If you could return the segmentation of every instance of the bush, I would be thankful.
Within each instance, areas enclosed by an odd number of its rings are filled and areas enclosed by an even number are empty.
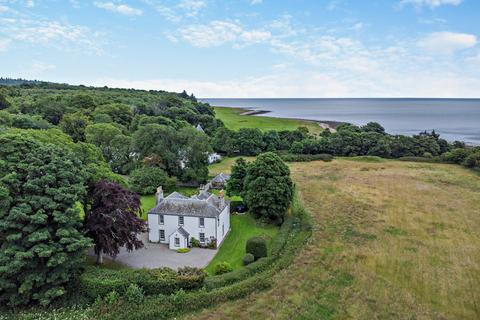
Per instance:
[[[254,262],[255,260],[255,258],[253,254],[249,253],[247,253],[243,258],[243,263],[244,265],[248,265]]]
[[[206,247],[209,249],[216,249],[217,247],[217,243],[216,239],[213,239],[209,241]]]
[[[215,267],[214,273],[217,275],[224,274],[233,271],[233,269],[229,262],[219,262]]]
[[[190,241],[191,246],[194,247],[200,247],[200,241],[193,237],[192,237]]]
[[[187,253],[191,251],[189,248],[180,248],[175,251],[178,253]]]
[[[267,257],[267,246],[266,241],[264,238],[258,237],[253,237],[248,240],[246,246],[246,252],[252,254],[256,260],[261,259],[259,258]]]
[[[160,294],[170,294],[180,289],[189,290],[201,287],[205,278],[202,270],[198,271],[199,269],[193,268],[186,270],[180,269],[176,272],[170,268],[148,269],[127,269],[115,270],[100,268],[92,266],[86,268],[85,272],[80,276],[80,288],[84,295],[92,299],[106,296],[110,291],[115,291],[124,296],[130,284],[135,284],[144,290],[145,295]]]
[[[162,186],[165,191],[173,190],[176,184],[176,179],[168,177],[164,170],[160,168],[156,167],[151,167],[147,166],[135,170],[131,173],[129,182],[132,190],[133,191],[144,195],[153,194],[159,186]]]
[[[119,301],[120,297],[120,295],[114,290],[110,292],[105,296],[104,300],[107,305],[111,305],[115,304]]]
[[[125,293],[125,297],[127,301],[132,303],[137,302],[142,302],[144,299],[144,292],[142,288],[135,284],[130,284],[127,289]]]
[[[285,154],[279,154],[280,157],[283,161],[288,162],[302,162],[319,161],[323,161],[327,162],[332,161],[334,157],[332,155],[328,154],[294,154],[289,153]]]
[[[470,168],[479,167],[480,167],[480,149],[479,151],[473,152],[464,159],[463,165]]]

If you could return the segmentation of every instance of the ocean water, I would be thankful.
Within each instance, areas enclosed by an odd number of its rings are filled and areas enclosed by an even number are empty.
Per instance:
[[[471,144],[480,145],[480,99],[199,99],[214,106],[242,107],[254,110],[262,110],[270,112],[259,116],[266,116],[288,118],[296,118],[323,121],[335,121],[346,122],[358,125],[363,125],[371,121],[378,122],[391,134],[413,135],[425,130],[435,130],[445,139],[452,141],[458,140]]]

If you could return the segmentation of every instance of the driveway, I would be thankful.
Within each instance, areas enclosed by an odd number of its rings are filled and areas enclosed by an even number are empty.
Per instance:
[[[146,268],[150,269],[164,267],[175,269],[186,266],[202,268],[206,267],[216,254],[218,250],[209,249],[193,248],[187,253],[178,253],[168,248],[168,245],[163,244],[149,243],[147,239],[147,234],[142,234],[141,237],[144,244],[144,248],[130,252],[128,252],[123,248],[122,248],[114,261],[121,263],[135,269],[142,268]],[[104,259],[114,260],[108,256],[104,256]],[[93,254],[93,250],[89,250],[89,254]]]

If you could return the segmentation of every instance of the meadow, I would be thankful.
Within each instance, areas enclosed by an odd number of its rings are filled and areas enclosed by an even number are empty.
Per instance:
[[[478,174],[456,165],[416,163],[385,160],[377,158],[350,158],[326,162],[295,163],[290,166],[301,200],[314,219],[314,232],[309,242],[296,258],[292,265],[275,276],[272,288],[240,300],[222,304],[187,317],[191,319],[231,318],[240,319],[427,319],[478,319],[480,315],[480,213],[480,179]]]
[[[280,131],[283,130],[294,130],[300,127],[307,127],[311,133],[319,133],[323,130],[318,123],[314,121],[291,119],[261,116],[241,115],[248,110],[240,108],[220,107],[214,107],[217,118],[223,121],[226,127],[232,130],[238,130],[242,128],[257,128],[263,131],[276,130]]]

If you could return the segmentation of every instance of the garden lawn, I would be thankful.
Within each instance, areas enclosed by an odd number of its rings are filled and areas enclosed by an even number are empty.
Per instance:
[[[242,128],[257,128],[262,131],[275,130],[279,131],[284,130],[294,130],[300,127],[307,127],[311,133],[319,133],[323,130],[317,122],[304,120],[290,119],[269,117],[250,115],[241,115],[248,110],[240,108],[220,107],[214,107],[217,119],[222,120],[226,127],[232,130],[238,130]]]
[[[214,268],[216,264],[224,261],[229,263],[235,270],[243,266],[242,259],[246,253],[245,250],[246,243],[249,238],[256,236],[266,237],[269,250],[272,242],[279,230],[279,228],[275,226],[258,223],[252,216],[248,215],[231,215],[231,230],[222,244],[217,254],[205,269],[209,274],[213,274]]]

